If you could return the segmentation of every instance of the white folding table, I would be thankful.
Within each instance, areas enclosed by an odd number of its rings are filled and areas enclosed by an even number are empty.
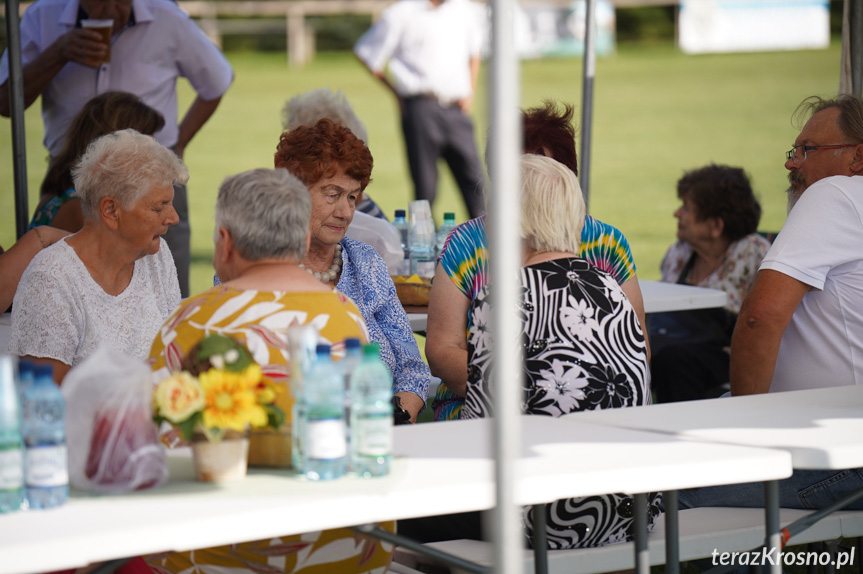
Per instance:
[[[654,281],[638,280],[643,296],[645,314],[657,312],[690,310],[723,307],[727,301],[727,296],[724,291],[699,287]],[[427,313],[410,312],[408,316],[413,332],[425,332],[427,323]]]
[[[791,454],[793,467],[799,469],[830,470],[863,467],[863,385],[847,386],[676,403],[621,409],[575,413],[560,420],[574,424],[588,423],[663,433],[670,437],[779,449]],[[774,483],[771,487],[775,501],[767,501],[768,531],[772,546],[781,547],[778,531],[778,486]]]
[[[60,509],[0,515],[0,574],[22,574],[82,566],[89,563],[167,550],[185,550],[284,535],[412,517],[490,509],[494,503],[494,477],[490,443],[491,419],[397,427],[394,470],[387,478],[365,480],[349,477],[327,483],[311,483],[283,471],[254,470],[243,480],[218,485],[194,482],[190,459],[171,457],[171,480],[165,487],[122,495],[93,497],[78,492]],[[544,503],[561,498],[616,492],[642,492],[784,478],[791,474],[791,456],[784,451],[699,442],[660,434],[536,416],[522,416],[523,439],[514,502],[520,505]]]
[[[691,310],[698,309],[723,307],[727,301],[727,295],[724,291],[694,286],[639,279],[639,286],[641,290],[646,314],[658,312]]]

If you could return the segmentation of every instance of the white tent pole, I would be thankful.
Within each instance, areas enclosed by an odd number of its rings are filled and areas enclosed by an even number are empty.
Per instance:
[[[522,361],[519,335],[521,327],[517,312],[519,276],[522,256],[520,234],[520,165],[521,135],[519,105],[519,69],[514,43],[513,0],[494,0],[492,12],[492,52],[490,102],[492,134],[490,163],[491,171],[492,198],[489,202],[489,219],[490,261],[493,291],[492,334],[494,342],[493,369],[495,380],[493,431],[493,445],[495,458],[496,500],[493,531],[495,573],[507,574],[522,574],[523,539],[520,508],[514,504],[515,462],[520,455],[520,422]]]
[[[12,125],[13,174],[15,202],[16,238],[26,233],[29,220],[26,161],[23,82],[21,59],[20,24],[18,0],[5,0],[6,23],[8,43],[7,55],[8,59],[9,79],[7,84],[9,92],[11,125]]]
[[[581,132],[582,136],[579,166],[580,183],[586,204],[589,208],[589,194],[592,132],[592,119],[594,84],[596,63],[596,0],[586,0],[584,55],[583,60],[583,87]]]
[[[845,0],[843,7],[842,40],[842,49],[841,53],[839,94],[851,94],[859,97],[863,96],[863,0]]]
[[[863,0],[845,0],[851,3],[849,14],[850,48],[850,53],[852,76],[851,86],[853,95],[859,98],[863,93]]]

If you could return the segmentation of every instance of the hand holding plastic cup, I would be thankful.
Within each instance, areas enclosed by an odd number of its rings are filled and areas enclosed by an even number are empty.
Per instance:
[[[409,216],[411,224],[418,224],[424,229],[430,226],[432,234],[434,231],[433,222],[429,200],[422,200],[414,200],[409,203]]]
[[[91,29],[99,33],[102,37],[102,41],[106,46],[106,51],[104,57],[100,59],[88,59],[87,63],[95,67],[102,63],[109,63],[110,59],[111,37],[112,39],[114,21],[111,19],[82,19],[81,24],[83,29]]]

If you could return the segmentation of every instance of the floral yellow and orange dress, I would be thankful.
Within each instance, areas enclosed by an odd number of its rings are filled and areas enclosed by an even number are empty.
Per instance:
[[[285,340],[285,330],[292,325],[313,325],[322,341],[336,344],[352,336],[368,341],[366,327],[361,314],[353,302],[340,292],[276,292],[247,290],[221,285],[184,301],[161,328],[152,346],[150,355],[153,370],[165,375],[170,371],[179,370],[184,355],[207,334],[218,333],[238,340],[247,347],[264,372],[276,382],[285,380],[289,371],[289,355]],[[252,572],[306,574],[323,573],[385,573],[392,555],[393,546],[345,529],[337,529],[235,544],[186,552],[173,552],[148,556],[144,558],[154,571],[188,574],[235,574]],[[393,532],[393,522],[381,526]]]

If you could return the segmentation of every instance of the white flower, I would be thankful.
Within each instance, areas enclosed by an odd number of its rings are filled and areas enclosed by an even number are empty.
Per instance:
[[[481,303],[474,310],[471,317],[472,323],[470,331],[470,344],[473,346],[475,355],[481,355],[489,348],[491,341],[491,334],[489,328],[491,310],[489,305],[485,303]]]
[[[593,339],[593,331],[599,330],[599,325],[594,316],[594,309],[588,306],[587,301],[577,301],[571,294],[568,298],[571,306],[563,306],[560,311],[561,316],[560,319],[562,324],[581,341],[589,341]]]
[[[624,300],[625,296],[622,290],[615,279],[610,275],[601,275],[601,280],[606,288],[607,294],[612,301],[616,303]]]
[[[552,359],[551,370],[541,368],[539,373],[542,378],[536,382],[536,386],[546,392],[550,398],[554,399],[557,405],[563,413],[571,412],[578,408],[579,401],[585,399],[586,395],[582,389],[587,385],[587,379],[583,375],[582,369],[574,365],[561,362],[556,359]]]

